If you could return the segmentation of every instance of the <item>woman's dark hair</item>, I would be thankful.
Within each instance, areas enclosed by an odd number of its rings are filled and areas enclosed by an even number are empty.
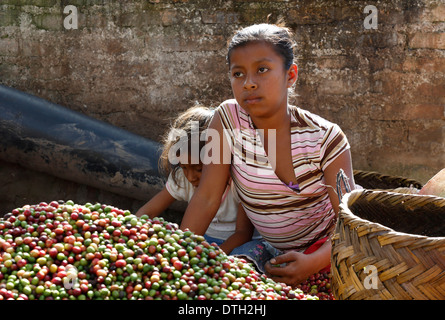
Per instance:
[[[237,32],[229,44],[228,49],[227,60],[230,66],[230,57],[233,50],[252,42],[261,42],[263,41],[271,44],[276,52],[283,57],[285,70],[286,69],[287,71],[294,62],[294,54],[293,50],[295,45],[292,39],[292,32],[286,27],[273,24],[256,24],[242,29]]]

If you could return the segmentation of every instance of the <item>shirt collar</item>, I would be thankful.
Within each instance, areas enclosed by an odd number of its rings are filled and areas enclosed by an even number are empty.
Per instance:
[[[297,119],[295,114],[298,112],[296,106],[290,105],[288,103],[288,108],[290,112],[291,120],[291,127],[298,126],[300,125],[300,123]],[[250,129],[256,130],[257,129],[254,124],[249,114],[245,111],[246,113]]]

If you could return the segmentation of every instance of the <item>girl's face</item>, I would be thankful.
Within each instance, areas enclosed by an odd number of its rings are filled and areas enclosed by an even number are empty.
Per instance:
[[[234,49],[231,53],[230,60],[230,75],[232,90],[235,98],[242,108],[247,111],[251,117],[267,117],[274,114],[279,110],[285,110],[287,107],[287,98],[288,90],[295,82],[297,78],[297,69],[296,65],[292,65],[289,70],[285,70],[284,65],[284,58],[273,49],[272,45],[262,41],[263,42],[252,42]]]
[[[182,169],[186,178],[194,187],[198,187],[200,181],[202,169],[202,164],[179,164]]]

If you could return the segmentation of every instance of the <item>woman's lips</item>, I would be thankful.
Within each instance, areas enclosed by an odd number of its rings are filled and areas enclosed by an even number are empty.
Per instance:
[[[244,102],[247,104],[252,104],[257,103],[262,99],[259,97],[248,97],[244,99]]]

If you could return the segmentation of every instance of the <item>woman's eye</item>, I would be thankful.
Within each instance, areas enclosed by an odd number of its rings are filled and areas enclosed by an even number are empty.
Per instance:
[[[242,72],[234,72],[233,75],[233,77],[238,78],[242,76],[243,75]]]
[[[268,71],[270,69],[265,67],[260,67],[258,70],[259,73],[264,73]]]

